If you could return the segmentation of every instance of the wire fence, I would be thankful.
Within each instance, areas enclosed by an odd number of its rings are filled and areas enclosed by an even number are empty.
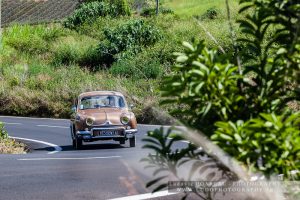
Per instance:
[[[80,2],[77,0],[2,0],[1,11],[0,9],[1,15],[1,21],[2,19],[1,27],[10,26],[8,25],[16,23],[23,24],[32,24],[44,22],[51,22],[61,20],[66,17],[73,13],[75,9]]]

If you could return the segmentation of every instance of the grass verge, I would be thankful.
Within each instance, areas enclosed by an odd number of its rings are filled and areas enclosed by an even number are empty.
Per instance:
[[[4,127],[4,125],[1,121],[0,123],[0,154],[22,154],[26,153],[28,149],[27,148],[25,144],[15,141],[15,140],[8,137],[8,134]]]
[[[0,139],[0,154],[25,154],[28,150],[25,144],[19,142],[13,139],[7,138],[5,139]]]

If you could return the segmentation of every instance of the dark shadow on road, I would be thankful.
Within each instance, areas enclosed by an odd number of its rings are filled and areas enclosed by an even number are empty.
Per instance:
[[[109,143],[107,144],[84,144],[80,150],[76,150],[71,146],[73,145],[68,145],[60,146],[62,149],[62,151],[76,151],[93,150],[110,149],[117,149],[126,148],[126,145],[123,146],[119,144],[115,144]],[[45,147],[43,148],[39,148],[33,150],[35,151],[48,151],[50,152],[56,150],[52,147]]]
[[[30,150],[31,152],[36,151],[47,151],[52,152],[50,151],[55,151],[55,148],[53,147],[45,147],[43,148],[36,148],[32,149],[32,147]]]
[[[110,143],[106,144],[85,144],[80,148],[82,149],[78,150],[76,151],[88,150],[92,150],[109,149],[116,149],[125,148],[125,147],[119,144],[113,144]],[[75,151],[75,149],[71,146],[73,145],[68,145],[64,146],[61,146],[63,152],[64,151]]]

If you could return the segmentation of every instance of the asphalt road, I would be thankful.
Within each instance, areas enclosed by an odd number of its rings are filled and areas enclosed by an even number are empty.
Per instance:
[[[36,141],[21,140],[30,147],[30,153],[22,155],[0,155],[0,200],[21,200],[66,199],[85,199],[89,200],[96,199],[111,199],[128,197],[123,199],[179,199],[181,195],[171,195],[165,196],[169,193],[164,192],[156,194],[163,196],[158,198],[151,197],[151,190],[145,188],[145,183],[153,178],[151,171],[144,169],[144,164],[140,162],[141,158],[145,157],[150,151],[141,148],[145,144],[140,140],[150,131],[160,126],[138,125],[137,144],[136,148],[129,148],[127,143],[123,146],[119,146],[118,142],[108,141],[104,141],[85,144],[84,150],[73,150],[71,143],[68,120],[43,119],[10,117],[0,116],[0,121],[4,122],[7,130],[10,136],[35,140]],[[176,148],[180,148],[188,145],[183,141],[178,143]],[[48,145],[56,145],[55,148]]]

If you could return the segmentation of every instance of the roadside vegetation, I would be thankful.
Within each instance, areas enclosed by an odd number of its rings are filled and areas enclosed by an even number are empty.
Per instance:
[[[217,47],[215,43],[199,24],[199,20],[204,27],[211,33],[225,50],[230,52],[229,43],[229,30],[226,20],[226,12],[222,7],[219,0],[214,4],[206,2],[200,4],[195,0],[187,6],[194,6],[194,11],[188,15],[183,14],[187,7],[178,7],[175,1],[162,1],[160,16],[154,16],[155,5],[152,1],[134,0],[128,1],[122,0],[116,1],[100,0],[98,1],[87,1],[83,4],[67,19],[59,23],[28,25],[12,25],[3,29],[3,45],[0,51],[0,113],[8,115],[68,118],[70,114],[70,109],[74,99],[81,92],[92,90],[118,90],[128,95],[130,103],[136,104],[135,111],[139,122],[144,123],[154,122],[152,117],[147,115],[145,111],[152,105],[158,105],[159,87],[162,77],[170,72],[170,68],[174,63],[173,52],[182,50],[181,41],[191,41],[193,37],[206,40],[209,47]],[[237,11],[237,5],[234,0],[232,8],[233,16]],[[195,17],[199,18],[198,22]]]
[[[4,128],[4,126],[2,122],[0,122],[0,154],[21,154],[26,153],[27,149],[25,145],[14,140],[9,138],[7,133]]]

